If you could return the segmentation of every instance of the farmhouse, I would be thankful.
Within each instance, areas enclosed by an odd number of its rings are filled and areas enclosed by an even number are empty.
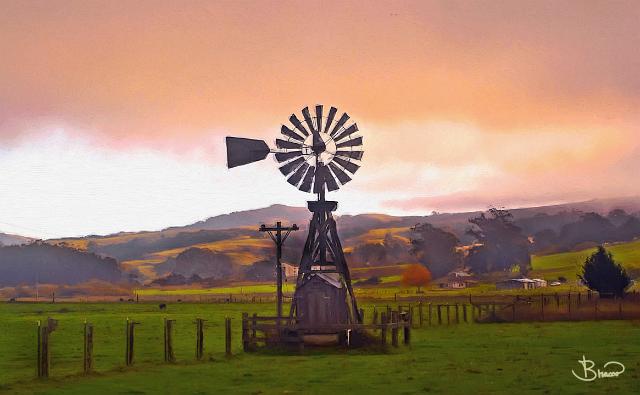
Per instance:
[[[295,266],[289,263],[283,262],[282,263],[282,267],[283,277],[287,279],[293,279],[297,278],[299,269],[298,266]]]
[[[447,282],[448,288],[456,289],[460,289],[465,288],[469,285],[470,279],[472,276],[471,274],[464,271],[457,271],[449,274],[448,283]]]

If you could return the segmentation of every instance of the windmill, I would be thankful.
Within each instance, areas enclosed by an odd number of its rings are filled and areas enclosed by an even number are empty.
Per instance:
[[[279,164],[279,169],[289,183],[302,191],[316,194],[316,200],[308,201],[308,208],[312,215],[300,263],[294,296],[291,304],[290,317],[295,318],[302,328],[324,328],[337,325],[362,322],[353,291],[349,271],[332,213],[337,209],[337,201],[325,201],[325,192],[337,190],[351,180],[351,176],[359,169],[363,154],[362,145],[363,139],[358,133],[358,125],[345,113],[339,114],[335,107],[331,107],[325,116],[323,105],[317,105],[313,116],[307,106],[302,110],[302,120],[294,113],[289,118],[290,123],[281,127],[282,136],[275,141],[276,148],[271,148],[262,140],[233,137],[226,138],[228,168],[232,168],[262,160],[272,153]]]

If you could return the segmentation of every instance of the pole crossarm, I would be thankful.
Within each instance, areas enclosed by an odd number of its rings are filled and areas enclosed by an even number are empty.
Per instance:
[[[282,317],[282,302],[283,298],[282,287],[282,267],[281,263],[282,251],[282,246],[291,232],[299,230],[298,226],[294,223],[291,227],[282,226],[281,222],[277,222],[275,227],[268,227],[263,223],[258,230],[261,232],[267,232],[276,245],[276,268],[277,290],[277,316]],[[282,231],[286,232],[283,237]]]

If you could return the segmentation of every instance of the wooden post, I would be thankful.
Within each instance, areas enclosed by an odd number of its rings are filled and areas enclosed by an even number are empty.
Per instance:
[[[619,318],[622,319],[623,317],[622,298],[621,300],[620,298],[619,303]]]
[[[568,311],[570,317],[571,314],[571,293],[569,292],[567,296],[568,296]]]
[[[392,346],[394,347],[398,347],[398,336],[399,314],[397,311],[393,311],[395,312],[392,312]]]
[[[467,305],[465,304],[461,305],[463,306],[463,319],[466,324],[468,322],[467,315]]]
[[[37,328],[37,364],[36,368],[37,373],[37,377],[41,377],[42,372],[41,371],[41,352],[42,354],[41,347],[41,322],[42,321],[38,320],[36,330]]]
[[[439,303],[437,306],[437,308],[438,324],[441,325],[442,323],[441,306]]]
[[[451,324],[450,323],[450,305],[448,304],[446,304],[447,320],[447,325]]]
[[[475,321],[476,311],[476,305],[475,307],[472,303],[471,305],[471,317],[472,321]]]
[[[251,334],[252,344],[255,339],[257,335],[256,329],[257,323],[257,313],[254,313],[252,317]]]
[[[227,317],[225,319],[225,352],[226,356],[231,356],[231,318]]]
[[[93,325],[88,323],[85,320],[84,325],[84,333],[83,366],[83,370],[86,375],[92,372],[93,366]]]
[[[544,321],[544,297],[542,293],[541,294],[541,299],[540,297],[541,307],[541,320]]]
[[[557,308],[559,311],[560,305],[560,299],[558,294],[556,291],[555,296]]]
[[[376,306],[374,306],[373,311],[373,317],[372,322],[374,325],[378,323],[378,312]]]
[[[456,324],[459,324],[459,305],[457,302],[455,305],[455,320]]]
[[[578,292],[577,305],[580,306],[581,304],[581,294],[582,293]]]
[[[126,322],[126,329],[125,334],[126,339],[125,360],[125,365],[129,366],[133,365],[134,361],[134,344],[135,332],[134,328],[138,323],[130,320],[127,317]]]
[[[204,320],[200,318],[196,318],[196,354],[195,356],[198,361],[202,360],[204,353]],[[244,332],[243,334],[243,342],[244,340]],[[243,323],[244,325],[244,320]]]
[[[428,318],[429,326],[432,326],[432,302],[428,303]]]
[[[422,302],[419,302],[418,308],[419,322],[419,326],[422,327],[423,325],[423,306]]]
[[[384,347],[386,345],[387,329],[387,316],[386,312],[382,312],[381,315],[381,343]]]
[[[243,351],[246,352],[249,350],[248,331],[247,327],[248,321],[248,313],[244,312],[242,314],[242,337]]]
[[[405,346],[406,345],[410,345],[410,339],[411,333],[410,335],[411,327],[411,320],[410,317],[408,321],[404,323],[403,338]]]
[[[173,324],[176,320],[170,320],[165,318],[164,321],[164,361],[171,363],[175,362],[175,355],[173,349],[173,337],[172,332]]]

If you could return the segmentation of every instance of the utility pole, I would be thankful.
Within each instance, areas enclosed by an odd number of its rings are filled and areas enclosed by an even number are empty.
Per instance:
[[[277,316],[278,318],[282,317],[282,301],[283,297],[282,290],[282,267],[281,263],[282,251],[282,246],[289,235],[291,231],[295,231],[299,230],[298,226],[294,224],[290,227],[283,227],[281,222],[277,222],[275,227],[267,227],[266,225],[262,224],[259,229],[260,232],[267,232],[276,245],[276,267],[277,289]],[[287,232],[283,236],[283,231]]]

